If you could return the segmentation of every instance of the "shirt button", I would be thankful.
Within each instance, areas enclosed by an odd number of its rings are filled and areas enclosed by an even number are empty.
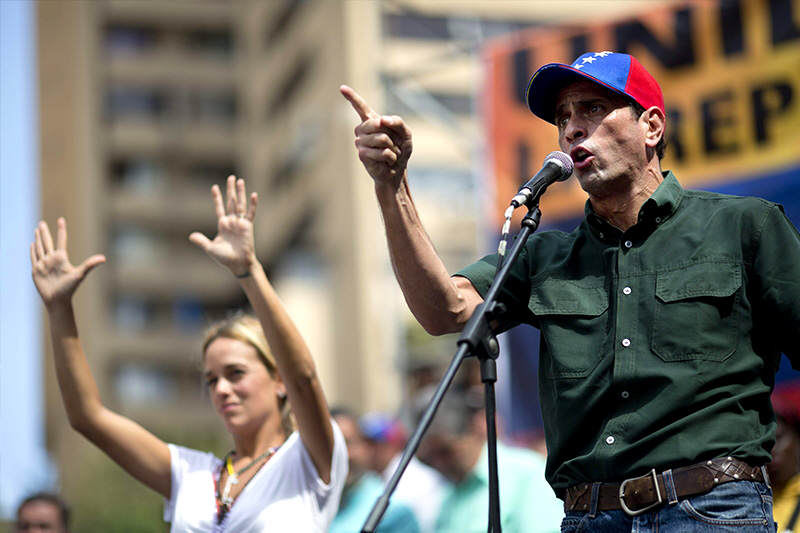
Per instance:
[[[634,245],[633,244],[630,240],[626,240],[624,243],[624,245],[626,248],[630,248]]]
[[[657,217],[656,216],[655,221],[657,224],[661,222],[661,217]]]
[[[631,294],[632,290],[629,286],[627,286],[623,288],[623,292],[626,296],[627,295]]]
[[[607,444],[611,445],[612,444],[615,442],[615,437],[611,435],[609,435],[605,440]]]
[[[600,232],[599,235],[600,238],[602,239],[606,238],[605,237],[604,233]]]
[[[627,391],[623,391],[621,392],[621,396],[624,400],[625,399],[629,398],[629,392]]]
[[[621,343],[625,347],[629,347],[631,343],[630,339],[626,338],[624,338]]]

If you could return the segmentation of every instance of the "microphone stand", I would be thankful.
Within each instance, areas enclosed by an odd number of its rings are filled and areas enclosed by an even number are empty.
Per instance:
[[[482,304],[478,305],[463,330],[457,342],[458,348],[445,373],[408,442],[399,463],[380,496],[376,501],[362,528],[361,533],[373,533],[389,505],[389,501],[405,469],[418,448],[447,390],[451,384],[464,358],[470,356],[477,356],[480,362],[481,378],[484,384],[489,468],[489,510],[488,533],[501,533],[500,507],[498,475],[494,384],[497,378],[496,359],[499,354],[499,345],[491,322],[500,320],[507,309],[497,298],[513,266],[528,238],[538,227],[541,217],[539,198],[544,192],[545,185],[525,205],[530,209],[521,222],[522,227],[503,264],[498,264],[498,270]]]

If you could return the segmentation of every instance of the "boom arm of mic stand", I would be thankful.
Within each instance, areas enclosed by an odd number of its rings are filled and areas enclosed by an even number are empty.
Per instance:
[[[500,316],[504,310],[502,304],[498,302],[498,295],[529,236],[538,226],[541,214],[537,202],[523,219],[521,229],[502,266],[496,274],[482,304],[478,306],[465,326],[458,341],[458,348],[453,358],[404,450],[399,463],[379,498],[375,502],[362,528],[361,533],[374,533],[389,504],[390,499],[405,469],[418,448],[425,433],[430,425],[443,397],[453,380],[464,358],[482,350],[487,354],[497,356],[497,343],[489,321]],[[490,510],[489,531],[500,533],[499,496],[497,483],[493,483],[493,492],[497,507]],[[496,471],[496,449],[490,453],[490,458],[494,458]]]

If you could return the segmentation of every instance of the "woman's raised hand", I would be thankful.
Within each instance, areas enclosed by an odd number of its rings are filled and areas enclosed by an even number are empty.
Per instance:
[[[80,283],[93,268],[105,262],[106,258],[102,255],[93,255],[76,266],[72,265],[67,254],[67,227],[64,217],[57,220],[57,236],[55,246],[47,222],[41,221],[35,229],[35,240],[30,247],[33,281],[44,303],[48,308],[55,304],[68,303]]]
[[[227,202],[223,202],[223,197],[219,187],[215,184],[211,190],[213,202],[218,221],[217,234],[213,241],[201,233],[193,232],[189,237],[190,241],[201,248],[214,260],[227,268],[238,277],[244,277],[249,274],[251,266],[256,262],[253,225],[257,203],[257,193],[251,193],[248,201],[244,180],[237,179],[232,175],[228,177],[226,186]]]

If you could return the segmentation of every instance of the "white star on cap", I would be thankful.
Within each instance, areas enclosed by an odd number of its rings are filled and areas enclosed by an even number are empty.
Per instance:
[[[597,60],[597,58],[595,57],[586,57],[582,59],[582,63],[591,63]]]
[[[573,67],[574,68],[579,70],[585,66],[584,64],[574,64]]]
[[[594,57],[605,57],[608,55],[612,54],[614,52],[607,51],[603,51],[594,54]]]

